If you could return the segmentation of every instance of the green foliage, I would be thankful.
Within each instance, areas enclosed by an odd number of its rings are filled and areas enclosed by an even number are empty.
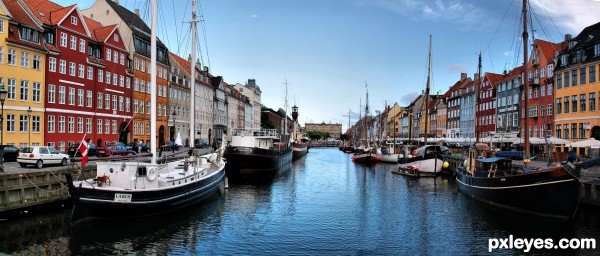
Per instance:
[[[266,129],[275,129],[275,126],[268,117],[268,113],[262,112],[261,115],[261,128]]]
[[[309,131],[308,130],[307,135],[311,140],[316,140],[329,138],[330,137],[330,133],[326,132],[314,131]]]

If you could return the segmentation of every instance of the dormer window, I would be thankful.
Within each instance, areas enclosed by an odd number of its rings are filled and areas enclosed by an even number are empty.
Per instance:
[[[569,41],[568,46],[569,49],[573,48],[575,45],[575,41]]]
[[[119,35],[117,34],[114,35],[114,40],[115,42],[119,42]]]
[[[560,55],[561,66],[566,66],[567,64],[567,55],[565,54],[561,54],[563,55]]]
[[[75,16],[71,16],[71,24],[76,25],[77,25],[78,21],[78,18]]]
[[[34,30],[30,28],[24,27],[20,27],[20,35],[21,39],[27,41],[35,43],[39,43],[39,37],[38,31]]]
[[[596,44],[594,46],[594,55],[600,55],[600,43]]]

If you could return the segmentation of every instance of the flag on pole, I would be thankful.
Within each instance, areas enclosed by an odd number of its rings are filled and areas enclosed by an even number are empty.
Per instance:
[[[82,140],[79,146],[78,151],[81,152],[82,157],[81,160],[81,168],[83,168],[88,161],[88,145],[85,139],[87,132],[82,139]]]

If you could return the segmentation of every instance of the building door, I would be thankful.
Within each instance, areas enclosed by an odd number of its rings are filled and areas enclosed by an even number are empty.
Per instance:
[[[589,137],[596,139],[596,140],[600,140],[600,127],[598,126],[594,126],[591,131],[591,136]]]

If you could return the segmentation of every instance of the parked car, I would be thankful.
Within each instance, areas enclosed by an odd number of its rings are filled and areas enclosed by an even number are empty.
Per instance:
[[[179,150],[179,148],[180,146],[176,144],[172,141],[168,141],[166,144],[161,147],[162,151],[166,151]]]
[[[127,143],[127,147],[133,151],[136,152],[150,152],[150,147],[147,145],[143,143],[136,142],[132,142],[128,144]]]
[[[53,147],[45,146],[34,146],[32,147],[26,147],[21,149],[18,157],[17,161],[21,167],[25,167],[29,164],[34,164],[36,168],[41,168],[47,164],[59,164],[65,166],[69,163],[69,155],[60,152]]]
[[[16,161],[20,150],[14,146],[12,145],[0,145],[0,150],[3,150],[3,156],[4,160],[2,161],[7,162]]]
[[[197,148],[208,148],[210,146],[206,140],[202,139],[198,140],[200,141],[197,140],[195,145],[193,145]]]
[[[80,151],[79,150],[78,151],[80,142],[78,142],[70,145],[67,152],[70,157],[78,157],[82,156]],[[96,154],[97,149],[97,145],[94,144],[90,142],[87,143],[88,147],[88,156],[95,156]]]
[[[123,155],[121,156],[130,155],[134,155],[137,153],[132,150],[128,149],[126,146],[122,145],[118,145],[116,146],[102,147],[97,149],[96,152],[96,156],[101,157],[108,157],[112,155]]]

